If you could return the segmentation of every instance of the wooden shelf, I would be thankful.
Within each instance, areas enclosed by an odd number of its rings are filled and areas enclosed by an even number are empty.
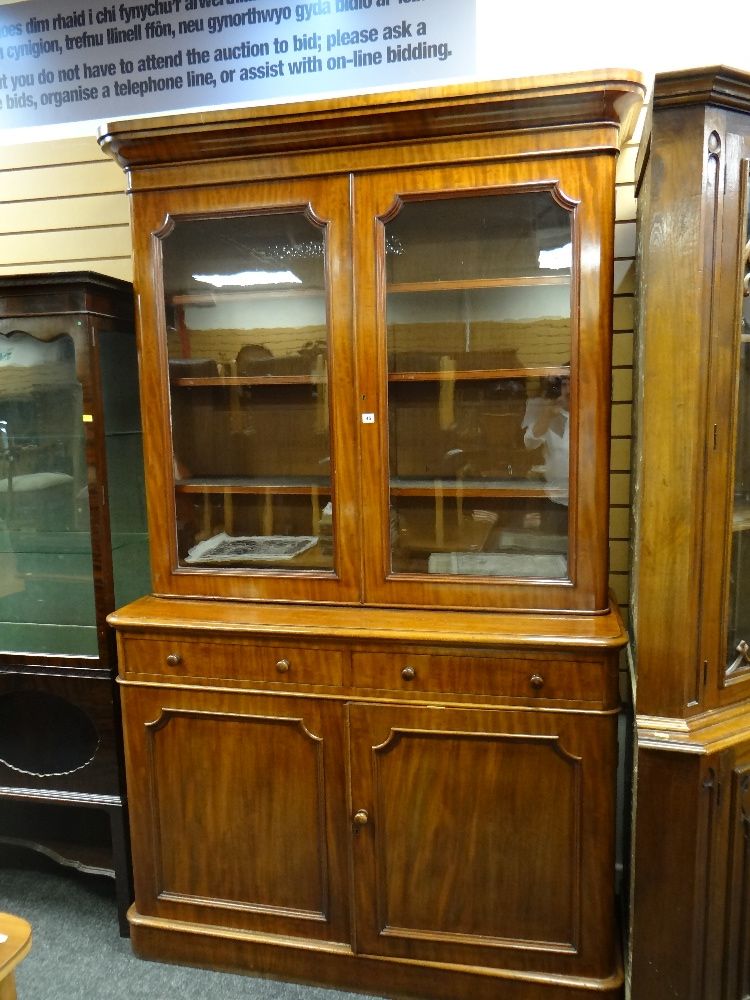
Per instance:
[[[391,479],[390,492],[392,496],[432,497],[438,496],[449,497],[526,498],[542,498],[560,496],[565,496],[567,491],[551,486],[544,481],[512,480],[419,480]]]
[[[560,377],[570,377],[570,368],[553,366],[518,369],[457,369],[453,370],[423,371],[390,372],[388,376],[389,382],[446,381],[456,381],[522,379]]]
[[[570,284],[571,279],[569,274],[563,275],[531,275],[502,278],[443,280],[435,280],[416,282],[395,282],[387,284],[387,293],[402,293],[446,291],[465,291],[512,287],[558,286]]]
[[[301,287],[291,282],[287,287],[275,286],[267,288],[238,289],[230,290],[217,288],[213,291],[202,291],[181,293],[170,296],[167,301],[167,305],[180,306],[190,305],[207,306],[215,305],[219,300],[223,303],[230,301],[236,301],[240,302],[261,299],[267,299],[316,297],[323,298],[326,294],[324,288]]]
[[[322,478],[318,480],[313,478],[271,477],[262,480],[242,477],[218,478],[198,478],[186,480],[176,480],[175,491],[180,494],[211,494],[222,495],[231,494],[262,495],[269,494],[311,495],[316,491],[328,495],[332,489],[330,480]]]
[[[733,511],[732,528],[732,532],[742,532],[750,530],[750,504],[746,501],[741,503],[736,504]]]
[[[196,387],[221,388],[263,386],[274,386],[319,385],[329,382],[326,376],[308,374],[310,375],[266,376],[262,375],[254,376],[216,376],[188,378],[189,377],[171,379],[169,384],[173,387]]]
[[[87,874],[100,875],[115,878],[115,872],[111,848],[94,844],[83,844],[77,841],[68,841],[60,839],[43,838],[35,839],[0,835],[0,844],[28,849],[47,857],[56,863]]]

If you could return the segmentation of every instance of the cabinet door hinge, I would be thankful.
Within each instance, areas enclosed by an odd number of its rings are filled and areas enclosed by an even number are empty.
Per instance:
[[[722,793],[722,784],[721,780],[717,775],[714,769],[710,768],[703,782],[703,789],[712,791],[713,795],[715,808],[719,809],[721,805]]]

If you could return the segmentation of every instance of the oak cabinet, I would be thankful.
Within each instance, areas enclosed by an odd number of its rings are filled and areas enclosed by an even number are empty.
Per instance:
[[[747,658],[748,605],[744,565],[747,546],[747,408],[748,253],[750,234],[750,77],[738,71],[717,67],[658,75],[639,159],[638,214],[640,273],[637,361],[638,373],[633,623],[636,676],[637,783],[634,830],[632,912],[633,995],[642,1000],[670,995],[704,1000],[746,997],[748,980],[747,777],[750,664]],[[663,900],[670,897],[674,919],[664,922]]]
[[[225,966],[398,995],[568,999],[594,988],[613,998],[622,992],[613,885],[618,656],[626,635],[607,592],[608,450],[614,163],[642,97],[637,75],[625,74],[462,87],[109,125],[101,143],[128,170],[132,205],[154,594],[111,616],[118,633],[136,881],[131,934],[138,954]]]

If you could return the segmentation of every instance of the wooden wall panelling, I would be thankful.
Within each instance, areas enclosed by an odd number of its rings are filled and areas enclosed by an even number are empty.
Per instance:
[[[4,146],[0,153],[0,275],[6,275],[53,271],[90,270],[132,281],[131,248],[129,213],[122,175],[101,152],[93,136],[72,139]]]

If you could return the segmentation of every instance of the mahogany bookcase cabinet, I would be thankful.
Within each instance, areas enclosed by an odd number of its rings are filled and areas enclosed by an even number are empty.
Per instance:
[[[638,76],[627,72],[465,86],[110,124],[100,142],[128,171],[134,235],[151,545],[156,594],[116,612],[137,899],[129,914],[136,953],[399,995],[523,1000],[621,994],[613,888],[618,654],[625,634],[607,591],[609,381],[615,160],[643,97]]]
[[[637,366],[637,436],[633,611],[637,723],[637,790],[635,806],[632,918],[632,996],[640,1000],[672,996],[687,1000],[739,1000],[750,995],[750,657],[750,593],[743,559],[750,543],[750,447],[748,397],[750,361],[750,75],[719,67],[657,75],[638,165],[639,292]]]
[[[115,875],[122,932],[128,929],[125,913],[132,900],[115,672],[115,639],[105,617],[118,605],[150,591],[132,284],[89,271],[58,274],[30,274],[0,278],[0,840],[24,844],[83,870]]]

